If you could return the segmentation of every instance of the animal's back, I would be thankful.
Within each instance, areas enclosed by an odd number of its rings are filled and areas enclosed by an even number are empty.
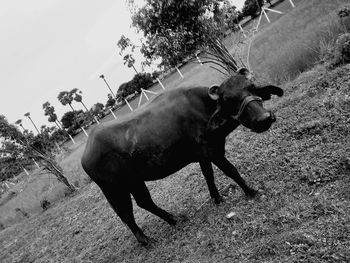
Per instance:
[[[117,172],[123,169],[131,169],[128,167],[135,167],[135,163],[140,162],[146,168],[154,168],[159,167],[167,163],[168,155],[180,151],[179,148],[186,146],[180,143],[185,141],[184,127],[193,124],[186,123],[192,106],[188,96],[190,89],[178,89],[174,90],[162,93],[156,97],[145,106],[131,113],[112,121],[100,124],[94,128],[89,137],[82,159],[82,164],[86,172],[91,176],[104,170]],[[156,164],[159,159],[159,165]]]

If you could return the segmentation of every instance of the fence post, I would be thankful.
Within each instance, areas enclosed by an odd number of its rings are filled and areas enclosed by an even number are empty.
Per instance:
[[[159,78],[156,78],[159,83],[161,86],[164,91],[165,89],[165,88],[161,81],[160,82]]]
[[[38,168],[40,169],[40,167],[38,163],[32,158],[32,159],[34,163],[37,167]]]
[[[73,137],[69,134],[68,133],[69,137],[73,143],[74,144],[76,144],[75,139],[74,141]]]
[[[23,167],[23,169],[27,176],[29,176],[29,172]]]
[[[111,110],[113,109],[109,109],[109,110],[113,116],[115,120],[116,118],[117,120],[117,118],[113,111]]]
[[[183,74],[181,72],[177,66],[175,66],[175,67],[179,74],[181,78],[184,78]]]
[[[100,123],[97,118],[98,117],[94,116],[95,121],[99,124],[100,124]]]
[[[88,136],[88,135],[85,129],[83,128],[85,127],[81,127],[83,131],[86,136],[87,138]]]
[[[126,99],[124,99],[127,105],[132,112],[133,110],[131,106]]]

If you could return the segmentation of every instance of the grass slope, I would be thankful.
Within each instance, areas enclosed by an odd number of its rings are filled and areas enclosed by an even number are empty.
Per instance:
[[[349,142],[350,120],[350,64],[330,71],[320,66],[302,75],[284,87],[286,94],[284,98],[268,102],[267,106],[277,111],[278,121],[270,131],[259,135],[240,128],[231,135],[227,143],[227,155],[251,184],[264,191],[260,199],[249,201],[244,198],[241,190],[234,185],[224,193],[225,203],[219,206],[206,201],[209,195],[198,165],[191,165],[168,178],[148,184],[155,201],[164,208],[175,213],[186,213],[190,219],[173,228],[149,213],[135,207],[135,217],[146,233],[158,241],[147,249],[137,244],[135,238],[116,216],[95,184],[90,184],[77,195],[60,203],[48,211],[2,231],[0,235],[0,262],[195,262],[350,262],[350,230],[350,147]],[[217,183],[221,188],[232,182],[216,169]],[[224,216],[232,210],[235,214],[230,220]]]

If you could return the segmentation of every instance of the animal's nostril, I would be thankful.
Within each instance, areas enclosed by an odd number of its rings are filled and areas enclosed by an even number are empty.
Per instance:
[[[264,112],[262,116],[260,118],[261,121],[265,121],[271,119],[271,117],[272,117],[270,112]]]

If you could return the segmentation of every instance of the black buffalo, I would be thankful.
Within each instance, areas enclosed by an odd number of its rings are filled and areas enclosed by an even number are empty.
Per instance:
[[[112,207],[121,219],[131,230],[139,242],[144,245],[148,244],[149,240],[135,222],[132,206],[131,194],[139,206],[158,216],[173,226],[176,222],[176,217],[160,208],[153,202],[144,181],[163,179],[193,162],[199,162],[203,174],[206,180],[211,196],[216,204],[222,201],[214,181],[212,163],[214,164],[237,183],[249,197],[254,197],[257,191],[248,186],[236,169],[225,157],[225,137],[241,124],[253,131],[259,133],[268,130],[275,119],[274,114],[263,107],[262,102],[271,98],[271,94],[282,96],[284,90],[272,85],[257,85],[244,74],[239,73],[225,80],[220,86],[179,88],[161,93],[145,106],[117,120],[104,123],[96,127],[90,135],[81,162],[85,171],[101,189]],[[240,72],[246,73],[246,69]]]

